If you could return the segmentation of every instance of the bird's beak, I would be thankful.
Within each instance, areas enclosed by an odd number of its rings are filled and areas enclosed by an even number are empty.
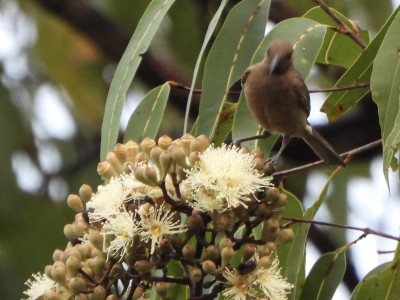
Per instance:
[[[278,55],[276,55],[272,57],[269,67],[269,75],[272,75],[273,74],[278,63],[280,58]]]

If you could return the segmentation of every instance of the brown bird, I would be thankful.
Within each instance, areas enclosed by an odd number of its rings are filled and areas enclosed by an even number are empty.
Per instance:
[[[268,47],[264,60],[249,67],[244,74],[241,81],[249,110],[258,122],[265,129],[261,135],[252,137],[246,137],[235,141],[236,144],[245,141],[257,138],[264,138],[273,133],[282,135],[283,139],[281,147],[277,154],[270,159],[274,164],[289,142],[291,137],[298,137],[303,139],[323,161],[331,165],[338,165],[345,166],[345,164],[330,144],[308,123],[307,119],[310,113],[310,99],[308,90],[300,74],[293,66],[293,50],[292,46],[289,42],[282,40],[274,40]]]

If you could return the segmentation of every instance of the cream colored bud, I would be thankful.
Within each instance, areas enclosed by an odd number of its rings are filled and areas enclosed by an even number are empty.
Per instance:
[[[287,205],[288,200],[288,196],[284,194],[280,194],[279,197],[275,203],[273,203],[273,207],[276,208],[281,208],[285,207],[286,203]]]
[[[62,300],[60,296],[58,295],[57,291],[53,290],[50,289],[50,290],[45,291],[43,295],[43,299],[46,300]],[[40,299],[39,297],[38,299]]]
[[[94,258],[98,256],[102,256],[103,255],[102,252],[98,249],[93,247],[91,250],[89,257]]]
[[[77,221],[72,224],[75,235],[79,237],[83,237],[86,231],[89,226],[86,222],[82,221]]]
[[[191,142],[196,138],[191,135],[192,134],[186,133],[181,138],[182,146],[187,156],[190,152],[190,146]]]
[[[256,216],[262,219],[266,219],[270,216],[271,212],[271,207],[265,203],[261,202],[258,206],[256,210],[255,211]]]
[[[67,205],[73,210],[78,213],[83,211],[83,205],[81,200],[79,196],[74,194],[70,194],[67,199]]]
[[[63,251],[59,249],[55,249],[53,253],[53,256],[52,257],[54,262],[60,260],[61,255]]]
[[[186,222],[188,231],[196,231],[204,229],[204,223],[203,219],[200,215],[196,214],[192,214],[192,215],[188,217]]]
[[[264,164],[265,162],[263,158],[257,158],[257,157],[253,159],[254,167],[254,169],[258,170],[259,172],[263,172]]]
[[[87,274],[89,277],[93,277],[94,275],[93,270],[87,265],[83,265],[85,266],[81,266],[83,267],[81,268],[83,272]]]
[[[217,257],[219,254],[219,252],[217,248],[213,245],[210,245],[203,251],[202,256],[202,261],[210,260],[214,261]]]
[[[190,277],[194,283],[196,283],[200,282],[203,276],[203,273],[201,269],[196,267],[194,268],[190,271]]]
[[[264,224],[264,226],[268,231],[269,232],[273,233],[277,232],[280,228],[280,225],[278,220],[274,218],[269,218],[271,219],[266,220]]]
[[[76,238],[77,238],[77,236],[74,231],[73,229],[73,225],[71,224],[66,224],[64,227],[64,235],[70,240]]]
[[[192,245],[188,244],[186,244],[182,249],[182,253],[185,258],[190,259],[194,259],[195,255],[195,249]]]
[[[106,300],[119,300],[119,299],[116,295],[112,294],[112,295],[107,296]]]
[[[251,153],[255,158],[259,158],[264,159],[264,154],[263,150],[259,147],[257,147],[251,151]]]
[[[109,162],[117,173],[120,174],[122,170],[122,168],[121,170],[122,164],[116,156],[114,152],[109,152],[106,157],[106,161]]]
[[[135,142],[131,140],[126,143],[125,143],[127,154],[126,160],[132,162],[136,161],[135,160],[135,158],[139,150],[138,144]]]
[[[277,246],[275,242],[267,242],[265,245],[269,248],[270,252],[270,253],[275,252],[276,252],[277,248]]]
[[[122,165],[127,159],[127,146],[125,144],[117,143],[114,148],[114,152],[117,158],[120,162]]]
[[[95,229],[91,229],[89,232],[89,240],[93,246],[102,251],[103,247],[103,238],[101,235],[99,230]]]
[[[155,168],[147,166],[147,167],[144,168],[143,173],[144,179],[151,185],[157,186],[158,184],[157,173]]]
[[[232,210],[234,214],[240,221],[245,222],[249,218],[248,213],[248,209],[242,205],[235,206]]]
[[[53,264],[51,272],[51,278],[55,281],[63,285],[65,283],[66,277],[66,267],[64,263],[60,261],[58,261]]]
[[[144,152],[140,152],[136,155],[135,159],[135,163],[144,163],[146,166],[149,160],[149,156]]]
[[[155,166],[159,169],[161,169],[160,162],[160,156],[163,151],[162,147],[156,146],[152,148],[149,155],[151,160]]]
[[[137,180],[145,184],[148,184],[148,182],[145,178],[144,175],[144,171],[145,167],[136,167],[134,171],[134,175]]]
[[[251,259],[254,255],[256,251],[256,249],[255,245],[249,244],[248,244],[244,247],[243,256],[243,262],[246,262]]]
[[[214,261],[210,260],[207,260],[202,263],[202,268],[205,273],[213,275],[217,272],[217,269]]]
[[[170,153],[165,150],[160,154],[161,178],[163,180],[169,171],[169,169],[172,163],[172,157],[171,153]]]
[[[134,292],[133,295],[132,300],[136,300],[143,296],[143,295],[145,291],[143,288],[144,287],[137,286],[139,287],[136,287]]]
[[[84,184],[80,187],[79,191],[79,195],[83,203],[86,203],[91,200],[93,194],[93,190],[92,189],[89,185],[85,184]]]
[[[149,156],[150,156],[150,153],[153,147],[157,145],[156,144],[155,140],[147,137],[143,139],[140,145],[141,145],[142,150]]]
[[[282,245],[287,243],[294,239],[294,232],[292,228],[286,228],[282,230],[278,233],[278,235],[276,239],[276,244],[278,245]]]
[[[68,286],[71,292],[75,295],[77,295],[78,294],[86,288],[86,283],[84,279],[79,277],[74,277],[70,279],[68,283]]]
[[[81,294],[83,293],[76,295],[75,294],[74,300],[89,300],[89,296],[86,294]]]
[[[262,256],[261,258],[260,256],[257,266],[257,268],[262,268],[266,269],[270,268],[271,264],[272,264],[272,260],[271,260],[270,256]]]
[[[265,196],[266,197],[264,197],[268,204],[269,203],[273,203],[278,200],[280,196],[280,192],[279,189],[275,188],[276,187],[273,187],[266,189]]]
[[[181,147],[173,147],[170,152],[171,152],[171,154],[173,162],[183,167],[187,168],[188,166],[186,161],[187,157],[183,148]]]
[[[194,151],[190,153],[189,158],[189,162],[191,166],[194,166],[196,162],[200,161],[200,152],[198,151]]]
[[[110,178],[114,176],[118,176],[118,173],[108,161],[104,161],[99,163],[98,164],[97,169],[97,173],[101,176],[105,178]]]
[[[243,147],[237,152],[244,154],[251,154],[251,152],[247,147]]]
[[[226,237],[223,237],[220,241],[218,245],[220,250],[221,250],[225,247],[232,247],[233,245],[233,243],[231,239]]]
[[[99,285],[95,287],[93,292],[91,296],[91,300],[105,300],[106,298],[106,291],[104,287],[100,285]]]
[[[161,136],[158,140],[158,146],[160,147],[164,150],[165,150],[172,144],[172,140],[169,136],[165,135]]]
[[[180,183],[185,179],[187,178],[187,172],[186,174],[185,169],[189,168],[189,166],[186,168],[182,166],[178,165],[177,167],[176,165],[176,171],[178,178],[178,183]]]
[[[102,257],[101,256],[97,256],[93,258],[91,262],[91,268],[92,268],[95,275],[97,276],[101,276],[103,273],[105,269],[106,264],[106,260]]]
[[[209,146],[209,142],[208,138],[204,135],[200,135],[200,136],[193,140],[190,145],[190,152],[197,151],[201,153]]]
[[[234,215],[230,210],[219,215],[216,221],[215,225],[215,229],[219,231],[229,230],[234,223],[235,219],[234,220]]]
[[[231,260],[233,257],[235,252],[233,248],[231,247],[224,247],[221,251],[221,266],[224,267],[230,264]]]
[[[44,270],[44,274],[48,277],[52,279],[51,274],[52,269],[52,265],[46,265]]]
[[[146,260],[139,260],[134,264],[134,268],[140,273],[145,273],[149,272],[153,269],[154,265],[150,262]]]
[[[164,282],[157,282],[155,286],[155,290],[158,295],[159,295],[161,299],[166,299],[167,293],[170,288],[170,285],[168,283]]]
[[[80,270],[81,264],[81,259],[75,256],[71,256],[67,259],[66,264],[66,266],[68,274],[71,276],[76,276],[78,273],[79,268]]]

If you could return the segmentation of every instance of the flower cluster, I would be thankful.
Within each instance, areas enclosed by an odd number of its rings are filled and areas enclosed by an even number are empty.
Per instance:
[[[249,150],[245,148],[240,149],[227,146],[214,147],[203,134],[196,138],[188,134],[175,141],[165,135],[156,141],[146,137],[140,144],[132,141],[117,145],[98,166],[98,173],[108,181],[94,192],[89,185],[82,185],[78,195],[70,195],[66,202],[76,213],[74,221],[64,227],[64,234],[70,240],[64,250],[55,250],[52,265],[46,266],[44,275],[34,275],[35,281],[27,281],[29,288],[25,293],[29,300],[43,297],[47,299],[141,299],[152,290],[164,299],[174,287],[186,287],[193,297],[215,297],[220,294],[233,299],[254,299],[258,298],[285,299],[292,287],[280,273],[276,247],[293,239],[293,229],[280,227],[280,218],[288,198],[276,188],[271,187],[270,179],[263,174],[264,158],[261,149]]]

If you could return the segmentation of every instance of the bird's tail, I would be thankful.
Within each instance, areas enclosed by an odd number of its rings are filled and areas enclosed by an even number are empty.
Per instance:
[[[303,137],[304,140],[321,159],[325,162],[330,165],[340,165],[345,167],[345,163],[339,156],[333,147],[310,125],[307,125],[306,132]]]

